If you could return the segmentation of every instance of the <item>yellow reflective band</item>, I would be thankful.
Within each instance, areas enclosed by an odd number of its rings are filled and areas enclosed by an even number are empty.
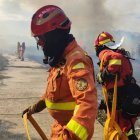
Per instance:
[[[79,62],[81,63],[78,63],[71,68],[73,69],[80,69],[85,68],[85,66],[83,62]]]
[[[76,114],[80,106],[81,105],[76,105],[74,111],[74,116]]]
[[[121,60],[119,59],[114,59],[109,61],[109,65],[121,65]]]
[[[67,125],[67,128],[71,130],[79,139],[80,137],[80,140],[86,140],[88,136],[87,129],[83,126],[74,120],[71,119]]]
[[[101,45],[111,41],[110,39],[105,39],[107,40],[100,41],[99,44]]]
[[[133,134],[133,130],[131,128],[130,130],[127,134],[126,132],[126,135],[129,136]]]
[[[29,134],[29,132],[27,120],[27,114],[26,112],[23,116],[23,119],[24,125],[28,139],[29,140],[31,140],[31,138]]]
[[[102,33],[101,32],[100,36],[106,37],[106,34]]]
[[[46,99],[45,101],[47,108],[51,109],[60,110],[74,110],[75,108],[76,103],[74,102],[58,103],[51,102]]]
[[[74,52],[69,56],[71,56],[81,53],[78,51],[76,51]]]

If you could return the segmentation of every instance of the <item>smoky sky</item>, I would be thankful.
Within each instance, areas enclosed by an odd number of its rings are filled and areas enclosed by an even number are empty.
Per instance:
[[[9,21],[14,23],[14,16],[17,15],[23,16],[27,21],[29,23],[25,25],[29,26],[26,29],[30,30],[30,21],[32,16],[37,9],[45,5],[56,5],[63,9],[67,16],[68,16],[72,23],[71,32],[77,37],[78,41],[85,42],[85,44],[91,44],[96,36],[101,32],[106,30],[110,32],[113,28],[114,22],[113,17],[109,12],[105,6],[106,0],[73,0],[69,1],[63,0],[22,0],[1,0],[1,4],[0,7],[2,11],[9,20],[13,15],[13,21]],[[16,30],[23,33],[24,34],[23,28],[19,25],[19,31],[17,28]],[[15,25],[20,24],[18,20],[18,23],[15,23]],[[13,33],[13,37],[14,35],[16,33]],[[9,30],[10,26],[8,26]]]
[[[82,45],[84,45],[93,46],[93,42],[98,35],[100,33],[103,31],[107,31],[112,33],[112,31],[117,30],[130,30],[131,32],[136,31],[138,31],[139,27],[138,21],[140,20],[140,15],[139,8],[140,4],[139,0],[123,0],[125,1],[119,0],[114,2],[114,0],[69,0],[71,1],[65,0],[0,0],[0,14],[5,18],[5,22],[2,18],[0,20],[1,24],[0,28],[1,32],[0,35],[4,36],[3,37],[3,40],[8,38],[10,43],[16,44],[15,42],[22,38],[26,40],[30,43],[31,45],[33,41],[29,38],[31,38],[30,33],[30,24],[32,15],[34,14],[36,10],[45,5],[56,5],[63,9],[67,16],[68,16],[72,23],[71,32]]]
[[[99,32],[103,30],[109,30],[113,29],[113,17],[110,12],[109,12],[105,6],[106,0],[72,0],[68,2],[69,1],[63,0],[51,0],[51,3],[49,0],[43,1],[37,0],[33,3],[30,1],[25,0],[24,3],[26,3],[35,9],[36,7],[36,9],[44,5],[49,4],[54,4],[60,6],[65,12],[73,23],[72,28],[73,26],[74,30],[78,29],[79,28],[84,30],[82,31],[94,31]]]
[[[84,31],[88,30],[97,31],[97,32],[103,29],[105,30],[109,30],[113,28],[113,17],[109,11],[107,10],[105,6],[106,0],[72,0],[68,2],[69,1],[63,0],[31,0],[33,1],[25,0],[19,0],[21,1],[15,0],[3,0],[3,2],[1,8],[2,8],[4,12],[16,14],[21,13],[21,11],[25,11],[27,10],[33,13],[39,8],[42,6],[50,4],[54,4],[59,6],[63,9],[70,19],[72,21],[73,25],[72,25],[74,29],[78,28],[82,28]]]

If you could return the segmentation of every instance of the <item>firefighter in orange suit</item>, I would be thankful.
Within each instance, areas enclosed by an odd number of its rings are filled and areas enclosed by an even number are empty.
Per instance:
[[[30,115],[40,111],[47,108],[50,114],[55,120],[52,129],[51,140],[91,140],[94,130],[94,123],[96,118],[97,110],[97,93],[94,81],[94,75],[93,64],[91,59],[82,49],[77,43],[75,39],[72,34],[69,34],[71,23],[69,19],[59,7],[52,5],[48,5],[39,9],[33,16],[31,24],[31,28],[32,34],[35,38],[37,40],[37,44],[42,47],[45,56],[44,63],[48,64],[51,66],[49,70],[48,84],[45,93],[37,103],[23,111],[23,116],[26,112]]]
[[[129,52],[124,50],[123,48],[121,49],[118,48],[121,46],[122,42],[115,44],[115,42],[112,35],[107,32],[101,32],[103,33],[99,34],[95,41],[95,47],[97,58],[98,56],[101,63],[101,59],[103,63],[100,71],[97,75],[97,79],[98,83],[104,85],[106,88],[109,95],[108,104],[111,109],[113,96],[115,76],[117,74],[119,78],[118,79],[118,85],[117,83],[118,88],[117,107],[116,121],[119,125],[123,132],[125,132],[130,140],[137,140],[137,139],[134,133],[134,123],[136,119],[136,118],[131,119],[126,119],[126,117],[122,116],[121,108],[125,97],[125,87],[127,80],[128,77],[131,77],[131,79],[133,75],[133,71],[131,63],[129,59],[131,59],[130,56]],[[104,106],[103,104],[103,100],[102,102],[102,106]],[[134,83],[134,78],[133,81]]]

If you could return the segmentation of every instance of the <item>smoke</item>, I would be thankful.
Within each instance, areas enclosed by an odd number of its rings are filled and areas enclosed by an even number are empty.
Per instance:
[[[71,31],[79,42],[82,42],[82,45],[87,47],[84,48],[89,48],[86,46],[91,46],[93,42],[93,41],[98,34],[103,31],[111,31],[113,28],[114,23],[113,22],[113,17],[108,11],[105,6],[106,0],[75,0],[68,1],[64,0],[36,0],[30,0],[32,1],[26,0],[19,0],[21,1],[13,0],[1,0],[1,4],[0,7],[3,14],[5,14],[5,20],[10,20],[14,23],[16,19],[17,22],[21,20],[21,21],[25,20],[27,23],[25,24],[29,26],[25,29],[29,29],[30,25],[30,21],[32,16],[37,9],[45,5],[56,5],[63,9],[66,14],[72,22],[72,26]],[[28,33],[22,30],[24,29],[22,28],[18,25],[19,26],[15,26],[20,29],[16,31],[19,31],[24,33]],[[12,31],[12,27],[8,26],[8,28],[11,28],[11,32],[15,33]],[[18,24],[22,24],[20,23],[15,23]]]
[[[19,0],[21,1],[15,0],[0,0],[0,15],[2,18],[1,17],[0,21],[4,20],[6,21],[1,23],[5,28],[3,32],[3,28],[1,25],[0,29],[3,34],[1,34],[7,36],[7,33],[13,33],[13,36],[16,36],[22,32],[23,36],[28,36],[29,39],[30,35],[30,24],[32,15],[34,14],[36,10],[45,5],[56,5],[63,9],[66,14],[72,22],[71,33],[76,37],[77,41],[81,43],[82,46],[90,52],[93,52],[93,48],[90,46],[93,46],[93,43],[95,39],[98,35],[100,33],[103,31],[107,31],[111,33],[112,33],[115,38],[119,39],[122,37],[118,35],[114,35],[114,31],[120,30],[124,31],[126,30],[131,32],[136,31],[140,28],[139,25],[139,17],[140,12],[139,9],[140,7],[139,0],[123,0],[125,1],[119,0],[114,2],[114,0],[71,0],[69,1],[63,0]],[[14,30],[18,31],[14,33],[13,30]],[[14,24],[18,26],[13,27]],[[7,23],[11,20],[10,24]],[[15,42],[14,38],[12,41]],[[26,28],[21,28],[24,27]]]
[[[45,5],[52,5],[50,4],[56,5],[62,8],[68,16],[72,22],[73,23],[72,28],[78,32],[79,28],[83,30],[84,32],[87,31],[93,31],[98,33],[99,31],[106,30],[111,30],[113,27],[113,17],[110,12],[106,9],[105,4],[107,0],[75,0],[77,1],[73,0],[69,1],[69,2],[65,0],[50,0],[52,1],[46,0],[41,0],[43,1],[37,0],[32,1],[24,0],[20,0],[19,5],[20,9],[25,10],[25,9],[33,13],[39,8]],[[17,0],[12,0],[12,3],[16,3],[14,4],[17,5]]]
[[[37,0],[32,1],[26,0],[20,0],[20,2],[16,0],[9,0],[5,1],[3,0],[3,3],[1,7],[5,12],[9,13],[17,13],[21,11],[25,11],[32,12],[32,14],[39,8],[45,5],[50,5],[52,4],[57,5],[63,9],[68,16],[72,21],[74,30],[79,30],[79,28],[83,29],[85,31],[90,31],[90,30],[98,32],[104,30],[111,30],[111,29],[113,26],[113,17],[107,9],[106,10],[105,4],[107,0],[84,0],[72,0],[68,2],[69,1],[63,0],[41,0],[43,1]]]

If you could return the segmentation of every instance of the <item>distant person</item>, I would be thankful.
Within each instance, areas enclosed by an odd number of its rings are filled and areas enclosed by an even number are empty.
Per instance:
[[[20,42],[17,42],[17,56],[20,60],[21,57],[20,56],[20,49],[21,47]]]
[[[96,54],[99,59],[100,63],[99,64],[100,70],[97,75],[97,80],[100,85],[101,83],[103,87],[106,88],[108,95],[108,100],[109,108],[111,111],[114,89],[114,83],[116,75],[118,76],[117,85],[117,102],[116,117],[116,121],[120,127],[123,132],[127,135],[129,140],[138,140],[135,134],[134,126],[136,119],[137,114],[134,115],[133,113],[128,113],[128,111],[134,111],[131,109],[132,105],[130,101],[129,103],[129,100],[127,100],[130,95],[133,97],[133,95],[137,92],[138,92],[139,88],[136,83],[136,81],[133,76],[133,70],[132,65],[130,59],[132,59],[129,52],[127,51],[123,48],[119,49],[119,48],[122,44],[123,40],[123,37],[120,43],[116,44],[114,40],[112,35],[107,32],[101,32],[97,37],[95,41],[95,48]],[[104,104],[104,101],[102,101],[101,104],[104,108],[105,110],[106,108]],[[135,107],[134,110],[136,109]]]
[[[45,93],[42,97],[37,103],[23,111],[23,115],[27,112],[28,117],[33,114],[41,111],[46,108],[47,108],[50,114],[54,119],[54,123],[52,127],[51,140],[91,140],[94,130],[94,125],[97,113],[97,91],[95,85],[94,78],[94,74],[93,64],[91,59],[83,50],[77,43],[75,39],[72,34],[69,34],[71,26],[71,22],[70,21],[63,11],[63,10],[56,6],[52,5],[48,5],[41,8],[33,15],[31,24],[31,28],[32,34],[36,39],[38,45],[42,47],[46,59],[45,63],[49,64],[51,67],[49,71],[48,83],[47,88]]]
[[[25,42],[23,42],[20,48],[20,55],[21,61],[24,61],[24,57],[25,47]]]

